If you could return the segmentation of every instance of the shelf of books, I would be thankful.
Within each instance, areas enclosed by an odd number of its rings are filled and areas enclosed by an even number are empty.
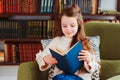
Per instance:
[[[80,8],[81,12],[83,15],[84,20],[85,22],[88,21],[92,21],[90,20],[94,21],[98,21],[96,20],[101,21],[104,22],[102,21],[115,22],[120,22],[119,16],[120,16],[119,8],[115,10],[110,9],[112,10],[102,9],[101,6],[101,2],[104,3],[102,1],[104,0],[59,0],[59,13],[60,13],[62,9],[66,6],[72,5],[73,3],[77,4]],[[116,0],[116,2],[117,4],[116,8],[117,7],[119,7],[120,5],[119,3],[118,4],[117,2],[119,2],[120,2],[120,0]]]
[[[76,4],[80,7],[82,13],[87,14],[96,14],[97,10],[98,2],[98,0],[59,0],[59,9],[60,13],[63,7],[64,8],[66,6],[67,6],[71,5],[75,3]]]
[[[41,50],[42,50],[42,47],[40,41],[41,39],[52,38],[54,34],[55,15],[56,11],[57,11],[55,6],[57,5],[56,2],[57,4],[56,0],[0,0],[0,65],[14,65],[19,64],[25,62],[31,61],[35,61],[35,54]]]
[[[35,54],[41,49],[42,49],[40,42],[41,39],[46,38],[52,38],[54,34],[53,30],[54,26],[54,20],[1,20],[0,23],[0,37],[1,41],[0,42],[1,42],[0,46],[1,48],[0,57],[0,61],[1,65],[2,63],[6,64],[13,63],[19,63],[28,61],[32,61],[35,60]]]
[[[54,11],[54,6],[55,0],[0,0],[0,13],[4,13],[9,14],[7,13],[11,14],[9,13],[22,14],[31,14],[42,13],[40,14],[45,13],[43,14],[48,13],[53,13]]]
[[[7,42],[3,41],[0,41],[0,64],[18,64],[24,62],[30,61],[34,61],[35,59],[35,55],[38,51],[42,49],[41,44],[39,44],[36,42],[37,43],[33,42],[29,42],[31,43],[27,42],[18,42],[20,43],[16,42],[12,42],[14,43],[10,42],[12,43]]]
[[[54,20],[0,20],[0,33],[1,31],[0,36],[0,38],[12,38],[10,39],[19,38],[17,39],[26,38],[51,38],[53,36]]]

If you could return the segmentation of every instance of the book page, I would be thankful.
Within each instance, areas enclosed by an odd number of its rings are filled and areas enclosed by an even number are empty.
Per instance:
[[[61,49],[57,47],[55,47],[57,52],[61,55],[65,55],[65,52]]]
[[[60,48],[56,46],[53,48],[51,49],[53,50],[59,54],[63,56],[64,55],[68,53],[73,47],[77,45],[78,42],[76,43],[66,52]]]
[[[60,48],[56,46],[52,47],[51,50],[52,50],[59,54],[63,56],[64,54],[65,56],[66,52]]]

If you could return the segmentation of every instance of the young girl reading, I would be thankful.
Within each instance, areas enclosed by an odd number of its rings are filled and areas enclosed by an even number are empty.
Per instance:
[[[77,5],[73,5],[69,7],[65,7],[62,11],[60,17],[60,25],[56,26],[57,28],[57,32],[59,33],[56,33],[57,35],[44,50],[39,52],[36,56],[36,60],[39,66],[39,69],[42,71],[44,71],[48,69],[52,66],[55,65],[53,69],[53,71],[52,76],[48,77],[48,80],[93,80],[92,78],[92,74],[97,70],[99,70],[100,66],[98,61],[96,59],[94,54],[95,54],[93,49],[89,40],[86,36],[84,30],[83,21],[81,13],[79,7]],[[58,47],[62,49],[64,51],[66,51],[78,41],[80,41],[82,43],[83,51],[82,49],[79,53],[78,60],[81,61],[81,60],[85,62],[84,63],[83,67],[76,71],[74,75],[70,75],[64,74],[64,72],[58,68],[57,68],[55,64],[57,64],[57,60],[53,57],[52,56],[50,52],[49,48],[53,48]],[[63,76],[58,76],[58,75],[62,75]]]

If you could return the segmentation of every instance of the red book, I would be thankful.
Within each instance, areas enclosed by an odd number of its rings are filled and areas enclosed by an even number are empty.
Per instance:
[[[8,51],[7,55],[9,56],[7,56],[8,60],[7,62],[13,62],[13,47],[12,49],[13,44],[11,43],[6,43],[8,44],[7,47],[7,53]]]
[[[19,45],[19,52],[20,58],[20,62],[24,62],[23,57],[23,44],[21,42]]]
[[[11,3],[11,8],[10,6],[11,12],[12,13],[19,13],[20,11],[20,0],[12,0]]]
[[[2,0],[0,0],[0,13],[3,13],[3,7]]]
[[[29,0],[29,7],[30,11],[29,9],[30,12],[28,13],[33,13],[33,0]]]
[[[26,50],[25,48],[26,52],[25,50],[26,54],[26,59],[27,61],[31,61],[31,56],[30,56],[32,48],[31,47],[31,43],[26,43]]]
[[[17,13],[20,13],[20,0],[16,0],[18,1],[17,4],[18,2],[17,7]]]
[[[32,47],[32,43],[30,43],[28,47],[29,47],[29,60],[32,61],[33,61],[33,56],[31,55],[35,52],[33,52],[34,48]]]

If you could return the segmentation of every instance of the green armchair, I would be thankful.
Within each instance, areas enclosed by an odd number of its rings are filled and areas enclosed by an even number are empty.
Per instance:
[[[120,36],[118,36],[120,33],[120,24],[110,23],[91,22],[87,22],[89,23],[85,23],[85,31],[88,36],[92,36],[99,35],[100,37],[101,42],[100,43],[100,52],[101,60],[101,64],[102,68],[101,66],[100,79],[103,80],[119,80],[120,78]],[[47,80],[48,72],[48,71],[41,72],[38,67],[38,63],[37,65],[36,61],[32,61],[34,62],[27,62],[20,64],[18,71],[17,80]]]
[[[48,76],[47,72],[48,73],[47,71],[41,72],[38,67],[37,63],[34,61],[32,62],[27,62],[20,64],[18,71],[18,75],[17,80],[47,80],[47,74]]]

